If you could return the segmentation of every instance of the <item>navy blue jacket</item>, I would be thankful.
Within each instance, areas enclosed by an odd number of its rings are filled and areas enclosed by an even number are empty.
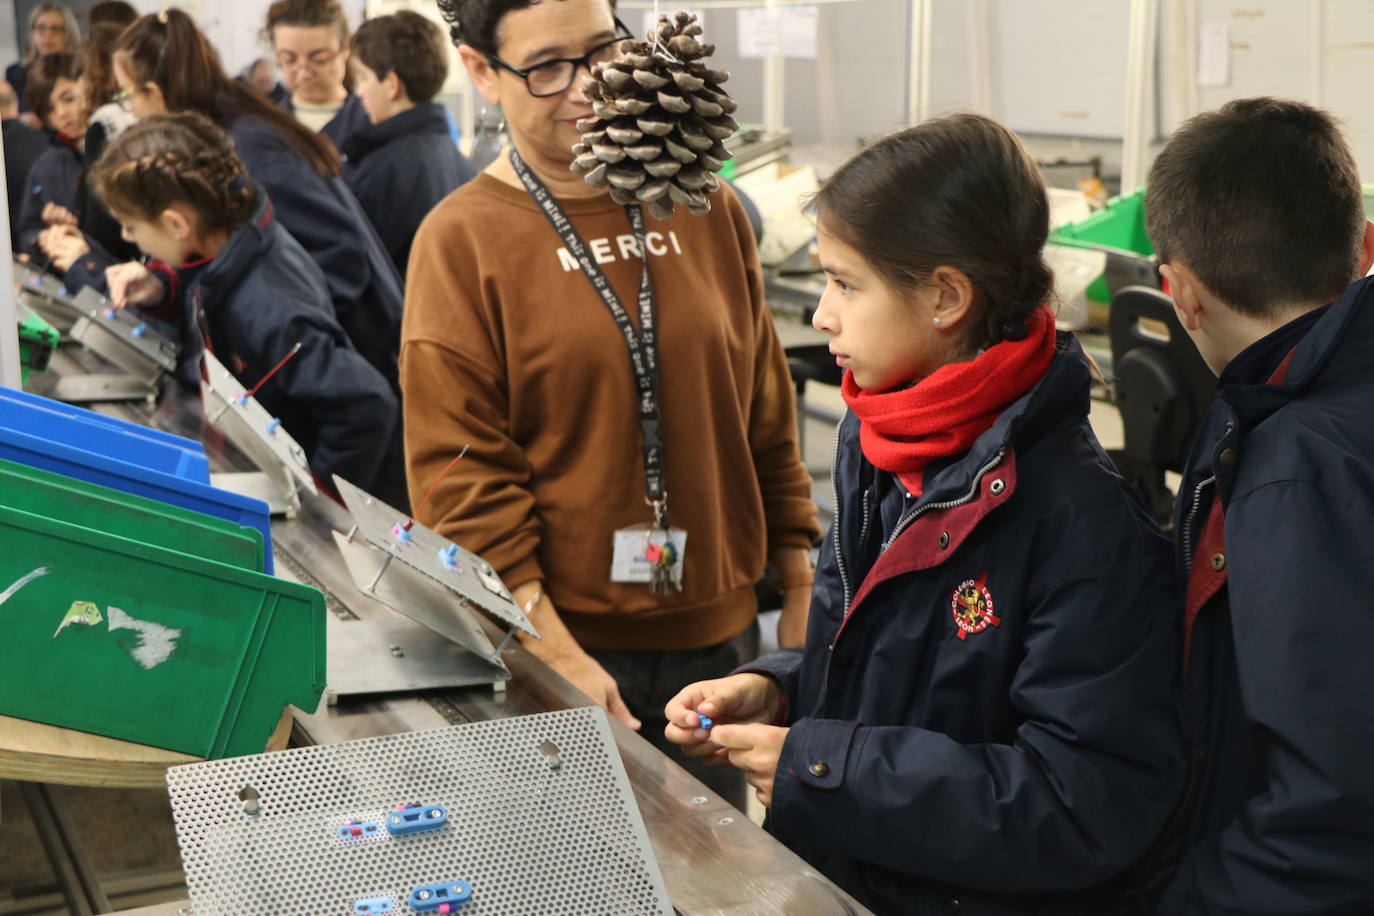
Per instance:
[[[939,468],[927,468],[922,496],[913,499],[893,474],[876,470],[860,452],[858,418],[847,414],[836,435],[836,520],[821,552],[805,649],[779,652],[745,667],[777,677],[787,696],[789,731],[775,776],[769,829],[840,885],[878,913],[1045,914],[1114,912],[1129,882],[1127,873],[1147,856],[1182,793],[1184,757],[1175,686],[1177,603],[1166,540],[1131,500],[1088,426],[1090,373],[1076,340],[1067,336],[1045,376],[961,456]]]
[[[29,190],[28,177],[34,165],[49,150],[49,140],[43,131],[28,126],[17,118],[8,118],[2,122],[5,163],[12,245],[16,253],[21,250],[19,244],[19,225],[24,202]]]
[[[1171,916],[1230,914],[1253,916],[1317,916],[1374,913],[1374,568],[1369,547],[1374,524],[1374,280],[1361,280],[1334,304],[1302,317],[1246,349],[1223,371],[1218,399],[1199,434],[1179,493],[1179,569],[1183,578],[1214,498],[1221,497],[1225,518],[1225,587],[1201,609],[1194,627],[1184,696],[1197,756],[1185,858],[1163,893],[1157,912]],[[1289,351],[1294,354],[1282,384],[1265,384]]]
[[[396,369],[403,298],[400,278],[362,210],[342,179],[320,175],[281,132],[259,118],[244,114],[225,126],[253,180],[268,193],[282,226],[298,241],[323,272],[336,317],[356,349],[398,390]]]
[[[18,250],[30,254],[41,263],[48,259],[38,246],[38,236],[48,227],[41,216],[47,203],[56,203],[79,217],[86,211],[85,164],[75,148],[51,135],[49,148],[34,164],[28,176],[18,230]],[[84,236],[90,251],[72,265],[64,277],[65,284],[74,293],[88,284],[100,290],[105,288],[104,270],[117,261],[90,234]]]
[[[346,158],[344,176],[404,279],[412,241],[421,221],[445,196],[477,175],[469,161],[457,150],[450,133],[445,109],[437,103],[422,104],[355,133],[342,148]]]
[[[21,61],[8,65],[5,71],[5,80],[10,83],[18,98],[20,113],[29,112],[26,97],[27,69]]]
[[[325,280],[317,265],[273,217],[272,206],[264,197],[254,220],[237,232],[213,260],[196,273],[186,289],[187,323],[246,388],[256,385],[299,341],[303,347],[255,395],[301,445],[317,478],[331,487],[334,473],[390,502],[405,491],[399,403],[384,378],[355,351],[332,314]],[[189,353],[199,352],[199,345],[192,343]]]

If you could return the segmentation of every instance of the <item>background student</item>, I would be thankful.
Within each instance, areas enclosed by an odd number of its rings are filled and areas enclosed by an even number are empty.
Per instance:
[[[359,99],[350,90],[350,44],[347,18],[337,0],[278,0],[269,8],[263,33],[273,48],[286,92],[276,100],[310,130],[321,133],[340,150],[354,133],[368,125],[368,119]]]
[[[1219,380],[1218,398],[1200,430],[1183,476],[1175,517],[1180,578],[1186,585],[1184,681],[1195,772],[1178,869],[1165,879],[1154,913],[1170,916],[1309,916],[1374,912],[1374,668],[1374,571],[1368,559],[1374,498],[1374,280],[1362,279],[1374,262],[1374,229],[1366,220],[1360,179],[1350,148],[1330,115],[1299,102],[1254,97],[1193,117],[1176,131],[1150,170],[1145,217],[1180,321]]]
[[[148,117],[113,140],[93,173],[93,186],[142,251],[166,264],[204,263],[191,280],[183,303],[192,312],[184,323],[192,332],[182,351],[189,356],[208,348],[247,389],[257,384],[299,343],[300,349],[263,383],[255,396],[301,445],[318,480],[332,490],[334,473],[384,499],[405,506],[399,406],[387,382],[354,349],[333,316],[325,281],[318,267],[273,216],[271,203],[250,181],[227,136],[199,114]]]
[[[139,118],[167,112],[194,111],[207,115],[228,133],[254,181],[265,190],[282,225],[313,258],[324,274],[337,319],[358,351],[390,381],[395,381],[402,294],[399,276],[371,226],[340,176],[339,156],[331,144],[241,82],[226,76],[213,49],[191,19],[178,9],[143,17],[122,34],[115,47],[114,68],[117,81],[128,96],[134,114]],[[120,265],[110,276],[110,292],[115,299],[142,302],[163,300],[169,290],[139,265]]]
[[[29,15],[27,25],[28,42],[21,61],[7,66],[4,79],[14,88],[19,100],[21,113],[27,116],[26,123],[35,128],[41,127],[41,120],[32,114],[28,105],[26,88],[28,70],[43,56],[63,52],[75,55],[78,51],[81,34],[75,17],[69,6],[52,0],[43,0],[33,7]]]
[[[353,36],[353,64],[356,75],[355,90],[373,124],[355,133],[343,146],[345,157],[344,175],[404,278],[412,241],[421,221],[438,202],[477,173],[454,145],[444,107],[432,100],[442,88],[448,72],[448,50],[440,28],[419,13],[405,10],[366,21]]]

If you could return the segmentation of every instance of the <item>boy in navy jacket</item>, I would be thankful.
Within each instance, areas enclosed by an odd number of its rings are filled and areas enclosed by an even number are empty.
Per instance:
[[[1179,866],[1162,881],[1155,911],[1170,916],[1310,916],[1374,912],[1374,608],[1374,570],[1367,547],[1374,507],[1374,280],[1359,280],[1374,261],[1374,230],[1366,220],[1356,164],[1331,117],[1302,103],[1260,98],[1240,100],[1192,119],[1176,132],[1151,169],[1146,203],[1147,224],[1181,321],[1220,380],[1219,397],[1205,421],[1185,472],[1176,510],[1177,560],[1186,590],[1184,670],[1187,718],[1194,742],[1194,770]]]
[[[346,157],[344,177],[404,278],[412,242],[421,221],[448,194],[475,176],[475,169],[455,147],[444,108],[433,100],[448,74],[447,53],[439,27],[418,13],[404,11],[366,21],[352,39],[357,93],[373,124],[353,134],[341,147]]]

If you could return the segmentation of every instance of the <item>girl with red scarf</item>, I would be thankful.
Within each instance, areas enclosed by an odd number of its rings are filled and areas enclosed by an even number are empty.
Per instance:
[[[688,754],[739,767],[769,810],[769,830],[867,906],[879,913],[1042,914],[1116,912],[1128,905],[1183,787],[1185,768],[1173,685],[1175,604],[1168,543],[1133,503],[1088,426],[1090,366],[1072,334],[1057,334],[1047,301],[1053,279],[1041,256],[1048,229],[1048,203],[1038,169],[1011,132],[981,116],[963,115],[925,123],[875,143],[838,170],[817,195],[819,256],[829,281],[812,323],[830,337],[850,411],[838,429],[835,469],[837,515],[817,570],[806,647],[766,656],[726,678],[691,684],[667,705],[667,735]]]

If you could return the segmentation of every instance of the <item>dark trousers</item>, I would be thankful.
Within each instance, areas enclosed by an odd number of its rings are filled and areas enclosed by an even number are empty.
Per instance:
[[[622,698],[632,713],[643,723],[640,733],[656,747],[726,800],[743,811],[750,791],[740,771],[726,764],[712,767],[682,754],[679,747],[667,741],[663,733],[667,723],[663,708],[682,688],[693,682],[721,677],[758,656],[759,632],[757,624],[753,624],[740,635],[721,644],[701,649],[675,651],[597,652],[590,653],[616,681]]]

